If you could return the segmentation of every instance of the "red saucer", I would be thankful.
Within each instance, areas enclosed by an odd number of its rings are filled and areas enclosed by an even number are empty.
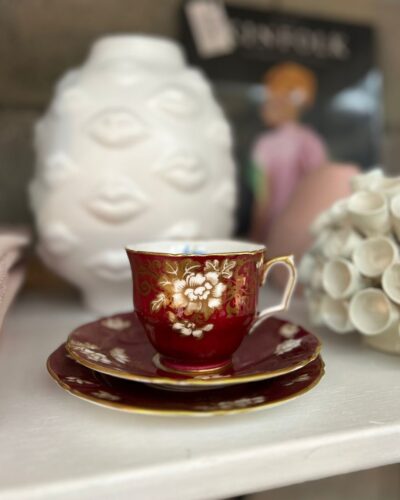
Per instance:
[[[131,312],[100,319],[77,328],[68,338],[67,349],[71,356],[82,365],[103,373],[124,379],[154,384],[181,386],[217,386],[265,380],[298,370],[312,361],[318,356],[320,349],[320,342],[313,334],[294,324],[272,317],[267,319],[259,325],[252,335],[246,337],[233,357],[232,364],[225,372],[210,374],[202,374],[193,376],[166,371],[159,363],[157,353],[148,340],[141,324],[135,313]]]
[[[77,363],[70,358],[63,343],[48,359],[47,366],[50,374],[61,387],[73,395],[105,407],[136,413],[177,416],[183,415],[198,416],[203,416],[238,413],[257,410],[283,403],[297,397],[306,392],[316,385],[324,373],[323,363],[320,357],[294,373],[286,375],[273,379],[231,386],[217,389],[187,392],[173,391],[168,391],[145,384],[123,380],[98,373]]]

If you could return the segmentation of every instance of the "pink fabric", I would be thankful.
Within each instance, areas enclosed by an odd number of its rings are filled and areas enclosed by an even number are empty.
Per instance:
[[[23,276],[23,270],[18,264],[21,258],[24,247],[29,243],[30,239],[29,233],[22,231],[13,231],[4,229],[0,231],[0,328],[2,324],[6,313],[10,305],[22,282]]]
[[[273,131],[266,132],[259,137],[255,144],[253,158],[256,166],[266,172],[268,177],[269,203],[268,221],[272,220],[284,209],[299,181],[306,173],[322,166],[327,162],[327,156],[325,146],[317,134],[307,127],[297,123],[288,123]]]
[[[3,289],[3,294],[0,301],[0,330],[1,328],[7,312],[21,286],[23,282],[24,276],[24,270],[22,266],[18,266],[11,271],[8,275],[5,283]]]

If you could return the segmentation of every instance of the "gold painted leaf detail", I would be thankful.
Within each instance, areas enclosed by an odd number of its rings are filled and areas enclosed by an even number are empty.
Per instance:
[[[168,301],[167,298],[164,293],[159,293],[156,298],[152,301],[151,306],[152,311],[158,311],[162,308],[161,307],[165,306]]]
[[[169,313],[167,313],[169,321],[172,323],[176,321],[177,317],[173,312],[169,311],[167,312]]]
[[[164,275],[160,278],[159,283],[162,287],[165,287],[171,284],[171,282],[168,278],[168,277]]]
[[[213,272],[219,272],[219,261],[215,259],[214,261],[210,260],[206,261],[205,267],[205,271],[208,272],[212,271]]]
[[[176,262],[175,261],[172,265],[170,262],[167,262],[165,268],[167,274],[178,275],[178,266]]]
[[[231,278],[233,273],[233,269],[235,268],[236,264],[237,263],[233,260],[224,259],[221,270],[221,275],[226,278]]]
[[[185,269],[183,274],[183,278],[186,278],[186,276],[191,274],[195,272],[200,266],[200,265],[195,263],[190,265],[189,264],[185,266]]]

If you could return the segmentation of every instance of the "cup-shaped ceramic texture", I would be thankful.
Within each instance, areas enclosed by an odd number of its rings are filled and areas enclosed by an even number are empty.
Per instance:
[[[321,314],[324,325],[325,324],[331,329],[336,332],[342,334],[354,331],[354,327],[350,321],[349,312],[349,302],[344,300],[337,300],[328,296],[324,296],[321,305]]]
[[[378,335],[369,335],[364,337],[364,341],[368,346],[380,351],[396,354],[400,354],[400,336],[399,325],[396,321],[388,330]]]
[[[362,275],[371,278],[376,278],[381,276],[387,267],[394,263],[398,257],[398,248],[395,242],[391,238],[384,236],[377,236],[366,239],[358,245],[353,254],[353,260],[356,267]]]
[[[396,177],[390,178],[385,177],[381,179],[378,179],[372,188],[373,191],[378,191],[382,194],[389,200],[390,200],[394,197],[399,194],[400,190],[400,177]]]
[[[390,299],[397,304],[400,304],[400,262],[396,262],[386,268],[382,276],[382,287],[385,292]]]
[[[315,290],[308,288],[303,291],[307,299],[307,305],[309,317],[311,322],[315,325],[322,325],[324,324],[322,316],[322,310],[321,312],[322,305],[323,295],[320,290]]]
[[[398,194],[391,199],[390,205],[390,209],[392,221],[392,224],[394,232],[398,239],[400,240],[400,194]]]
[[[365,286],[365,282],[358,271],[352,263],[344,259],[339,258],[328,261],[324,266],[322,276],[322,281],[323,287],[330,297],[334,299],[346,299]]]
[[[384,176],[382,169],[376,168],[366,173],[353,176],[350,182],[352,191],[354,192],[364,190],[370,190],[376,188],[380,183]]]
[[[320,232],[326,229],[330,226],[331,222],[331,217],[330,215],[326,210],[318,215],[312,223],[310,227],[310,231],[313,236],[316,236],[320,234]]]
[[[392,303],[382,290],[374,288],[367,288],[354,295],[350,302],[349,313],[351,321],[357,330],[366,335],[379,335],[389,330],[399,320],[399,311],[396,305]]]
[[[322,289],[322,272],[324,260],[320,256],[316,257],[313,253],[306,253],[302,258],[298,267],[298,276],[299,282],[305,285],[310,285],[314,289]]]
[[[324,255],[329,258],[342,257],[350,257],[353,253],[353,252],[363,240],[363,238],[359,233],[355,231],[350,227],[342,227],[332,232],[325,244],[325,247],[323,251]]]
[[[230,363],[231,357],[252,327],[263,317],[286,308],[292,295],[296,274],[292,256],[266,260],[266,248],[261,245],[230,240],[220,241],[209,240],[193,242],[158,242],[133,245],[126,248],[132,271],[134,307],[152,344],[161,356],[160,361],[162,366],[176,371],[193,372],[204,370],[218,370]],[[257,316],[257,305],[260,285],[264,284],[269,269],[276,264],[283,264],[289,269],[289,278],[281,304],[265,309]]]
[[[363,234],[367,236],[373,236],[379,234],[383,234],[388,232],[390,228],[390,220],[388,203],[384,195],[378,192],[360,191],[353,194],[349,199],[348,208],[352,225]]]
[[[322,289],[323,287],[323,271],[324,263],[325,262],[320,259],[315,259],[313,268],[309,277],[309,282],[311,286],[311,288],[315,290]]]
[[[341,226],[345,225],[349,223],[348,200],[346,199],[340,199],[333,203],[333,204],[329,210],[330,222],[332,226]]]
[[[330,229],[325,229],[321,230],[316,238],[314,243],[312,247],[312,252],[315,253],[321,253],[325,256],[325,251],[324,251],[332,234],[332,230]]]

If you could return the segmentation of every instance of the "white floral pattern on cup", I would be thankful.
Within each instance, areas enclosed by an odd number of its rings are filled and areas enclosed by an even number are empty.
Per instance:
[[[183,315],[188,316],[195,314],[201,314],[206,321],[215,310],[221,308],[223,304],[223,295],[227,288],[224,279],[231,279],[236,264],[234,260],[226,259],[220,261],[216,260],[206,260],[203,270],[201,264],[193,261],[182,266],[177,263],[173,264],[167,263],[165,270],[158,283],[162,290],[151,303],[152,311],[158,311],[162,308],[169,307],[178,313],[183,311]],[[169,310],[169,317],[174,329],[184,336],[192,335],[198,338],[202,338],[204,332],[211,331],[214,325],[210,323],[200,324],[180,318]]]
[[[198,338],[202,338],[204,333],[213,329],[214,325],[212,324],[207,324],[201,327],[197,327],[196,324],[187,320],[183,320],[182,322],[175,322],[172,327],[174,330],[178,330],[181,335],[186,336],[191,336]]]
[[[216,272],[207,272],[206,274],[198,273],[187,276],[185,280],[175,279],[172,284],[173,288],[173,307],[176,309],[183,307],[188,315],[192,313],[201,311],[205,302],[210,309],[218,308],[222,303],[221,298],[223,293],[226,289],[226,285],[220,282]]]

